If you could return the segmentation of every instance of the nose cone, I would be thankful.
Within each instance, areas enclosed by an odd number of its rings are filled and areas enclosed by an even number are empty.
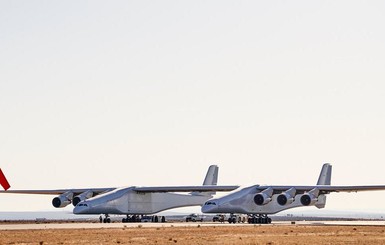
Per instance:
[[[217,213],[218,211],[218,202],[215,200],[210,200],[208,201],[202,206],[201,211],[204,213]]]
[[[83,201],[83,202],[78,203],[75,207],[73,211],[74,214],[87,214],[90,209],[89,205],[88,203]]]

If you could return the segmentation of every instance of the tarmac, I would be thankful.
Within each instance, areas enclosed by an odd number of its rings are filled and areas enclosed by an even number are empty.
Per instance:
[[[225,223],[203,222],[195,222],[189,223],[185,222],[153,223],[84,223],[12,223],[8,224],[6,223],[0,224],[0,230],[30,230],[53,229],[97,229],[106,228],[104,229],[113,228],[126,228],[159,227],[179,227],[214,226],[251,226],[255,225],[262,226],[271,226],[280,225],[278,226],[303,225],[325,226],[329,225],[346,226],[385,226],[385,221],[324,221],[320,222],[312,221],[297,221],[294,223],[286,221],[279,222],[274,222],[271,224],[247,224],[243,223],[233,224]]]

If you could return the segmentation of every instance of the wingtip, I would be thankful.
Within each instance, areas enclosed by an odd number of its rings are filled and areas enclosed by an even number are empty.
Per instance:
[[[10,185],[6,178],[1,169],[0,170],[0,183],[4,189],[5,191],[9,189],[10,187]]]

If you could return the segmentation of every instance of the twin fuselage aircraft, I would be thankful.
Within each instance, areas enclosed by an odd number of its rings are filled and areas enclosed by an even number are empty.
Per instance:
[[[47,190],[16,190],[0,191],[0,193],[39,194],[59,195],[52,200],[53,207],[62,208],[72,203],[75,207],[73,211],[74,214],[105,214],[104,222],[110,222],[109,214],[128,215],[121,221],[125,222],[140,221],[140,217],[144,215],[153,214],[172,208],[201,205],[203,213],[230,213],[249,214],[249,223],[271,223],[271,219],[267,215],[277,213],[284,210],[299,207],[314,206],[318,208],[324,208],[326,204],[326,195],[332,192],[351,192],[385,190],[385,185],[345,186],[331,186],[332,165],[324,163],[316,185],[310,186],[298,186],[254,185],[240,189],[236,185],[226,186],[217,186],[218,172],[218,167],[214,165],[210,166],[202,186],[188,186],[132,187],[111,188],[69,189]],[[8,182],[0,169],[0,183],[5,190],[10,187]],[[216,191],[234,191],[220,198],[212,198]],[[182,192],[190,192],[187,194],[179,194]]]

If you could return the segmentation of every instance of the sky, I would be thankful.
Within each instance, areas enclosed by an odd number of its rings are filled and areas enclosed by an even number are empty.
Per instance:
[[[242,185],[256,184],[311,185],[316,183],[322,164],[327,162],[333,165],[332,185],[385,184],[385,126],[385,28],[385,3],[381,1],[99,1],[4,1],[0,2],[0,166],[14,189],[45,189],[128,186],[200,185],[209,165],[216,164],[220,167],[219,184]],[[332,194],[328,196],[327,209],[379,210],[384,212],[385,191],[352,194]],[[7,195],[0,196],[0,211],[54,210],[50,196]]]

